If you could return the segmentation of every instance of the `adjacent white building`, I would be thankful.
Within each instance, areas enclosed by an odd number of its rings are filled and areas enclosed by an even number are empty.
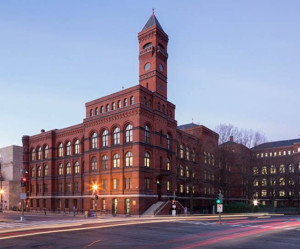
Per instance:
[[[0,148],[0,189],[3,188],[2,200],[2,204],[3,210],[8,210],[14,207],[20,207],[20,194],[21,190],[20,181],[22,176],[21,172],[22,164],[22,147],[20,146],[12,145],[4,148]],[[1,209],[1,202],[0,207]]]

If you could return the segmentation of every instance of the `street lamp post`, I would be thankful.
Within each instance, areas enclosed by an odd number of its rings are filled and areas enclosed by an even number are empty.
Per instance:
[[[0,202],[1,200],[0,207],[0,212],[3,212],[3,196],[4,192],[2,184],[2,163],[1,165],[2,158],[0,154],[0,192],[1,198]]]
[[[93,209],[95,212],[96,209],[96,204],[97,206],[96,201],[97,197],[98,198],[97,194],[98,186],[99,185],[95,184],[92,186],[94,198],[93,205]]]

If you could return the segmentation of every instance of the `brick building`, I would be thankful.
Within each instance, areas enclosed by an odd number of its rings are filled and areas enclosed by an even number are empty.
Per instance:
[[[252,149],[253,153],[252,174],[251,182],[253,189],[253,197],[259,199],[263,205],[282,206],[300,206],[300,139],[294,139],[292,140],[288,140],[265,143],[257,146]]]
[[[214,156],[218,147],[218,134],[203,126],[192,124],[178,127],[175,118],[175,105],[167,100],[167,81],[168,37],[153,13],[138,36],[139,44],[139,85],[115,93],[86,103],[86,116],[82,123],[63,129],[46,131],[42,130],[40,134],[29,136],[23,136],[23,167],[27,170],[29,182],[26,190],[29,194],[29,201],[28,206],[33,209],[63,210],[70,209],[74,206],[81,210],[93,209],[106,210],[113,213],[140,214],[158,201],[166,201],[174,197],[174,193],[183,205],[193,205],[212,206],[216,191],[215,183],[218,178],[216,174],[218,167]]]

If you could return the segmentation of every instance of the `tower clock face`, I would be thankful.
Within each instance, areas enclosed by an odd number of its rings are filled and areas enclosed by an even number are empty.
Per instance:
[[[162,73],[164,70],[164,68],[162,64],[159,64],[159,68]]]
[[[148,71],[150,68],[150,63],[146,63],[144,67],[145,71]]]

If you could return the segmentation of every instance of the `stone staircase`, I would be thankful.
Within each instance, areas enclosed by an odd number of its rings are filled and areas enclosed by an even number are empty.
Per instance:
[[[143,216],[154,216],[156,211],[160,209],[161,206],[165,204],[165,202],[161,201],[158,202],[150,206],[143,214]]]

